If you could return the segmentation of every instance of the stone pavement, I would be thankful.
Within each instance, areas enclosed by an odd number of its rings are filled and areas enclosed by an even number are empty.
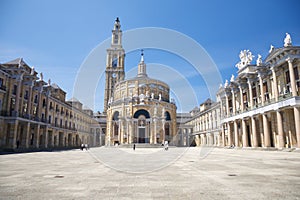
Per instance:
[[[160,148],[150,149],[137,148],[135,152],[129,148],[102,148],[93,148],[87,151],[75,150],[51,152],[42,152],[0,155],[0,199],[106,199],[300,199],[300,152],[267,151],[211,148],[170,148],[167,152]]]

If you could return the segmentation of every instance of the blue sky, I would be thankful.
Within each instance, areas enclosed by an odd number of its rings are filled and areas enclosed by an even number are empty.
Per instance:
[[[207,51],[218,67],[224,81],[237,72],[235,65],[239,60],[238,53],[243,49],[250,49],[254,55],[260,54],[265,58],[272,43],[276,47],[282,47],[286,31],[291,34],[293,45],[300,45],[300,2],[296,0],[267,0],[237,1],[233,0],[223,1],[219,0],[199,1],[174,1],[168,0],[140,1],[136,0],[128,1],[117,0],[113,1],[46,0],[42,1],[36,0],[0,0],[1,13],[0,22],[0,62],[2,63],[21,56],[28,64],[34,66],[38,72],[43,72],[45,79],[51,78],[52,82],[55,82],[68,93],[68,98],[72,97],[72,87],[77,72],[87,55],[100,43],[111,36],[111,31],[116,16],[120,18],[123,31],[145,27],[159,27],[171,29],[182,33],[194,39]],[[189,64],[165,52],[155,51],[145,52],[146,62],[164,64],[170,66],[179,71]],[[193,76],[188,78],[197,93],[197,105],[209,97],[201,77]],[[139,61],[139,52],[135,51],[126,56],[126,71],[130,71]],[[97,102],[92,109],[103,111],[101,81],[97,93]],[[182,110],[186,111],[196,106],[191,103]]]

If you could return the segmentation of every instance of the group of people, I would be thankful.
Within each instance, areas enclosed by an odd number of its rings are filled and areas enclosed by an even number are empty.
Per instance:
[[[88,150],[89,149],[88,144],[81,144],[80,148],[83,152],[83,149]]]

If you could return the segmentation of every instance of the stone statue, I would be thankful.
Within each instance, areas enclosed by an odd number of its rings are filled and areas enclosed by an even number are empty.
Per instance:
[[[34,65],[31,69],[31,71],[30,75],[34,75],[35,70]]]
[[[22,62],[23,59],[21,58],[19,61],[18,66],[19,68],[23,65]]]
[[[234,75],[232,74],[230,81],[230,82],[234,82]]]
[[[240,69],[246,66],[247,65],[251,64],[252,61],[254,56],[252,54],[249,50],[242,50],[241,52],[240,50],[239,59],[240,57],[240,62],[236,64],[236,66],[239,70]]]
[[[149,96],[149,91],[147,89],[146,94],[147,99]]]
[[[291,37],[290,34],[286,33],[286,36],[284,40],[284,47],[287,47],[292,45]]]
[[[256,64],[257,66],[261,66],[262,64],[262,57],[259,53],[258,55],[258,59],[257,57]]]
[[[224,88],[228,87],[228,80],[226,79],[224,86]]]
[[[154,116],[158,115],[157,114],[157,107],[155,105],[154,110]]]
[[[49,77],[48,82],[48,86],[52,85],[51,84],[51,79]]]
[[[160,93],[159,95],[159,101],[163,100],[162,99],[162,95]]]
[[[151,93],[151,99],[154,99],[154,93]]]
[[[40,76],[41,81],[43,81],[43,73],[41,71]]]
[[[274,46],[272,45],[270,45],[270,48],[269,53],[270,53],[274,50]]]

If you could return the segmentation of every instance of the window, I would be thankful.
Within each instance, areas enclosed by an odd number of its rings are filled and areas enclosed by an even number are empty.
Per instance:
[[[27,89],[25,92],[24,99],[26,99],[27,100],[29,95],[29,91]]]
[[[298,67],[296,67],[294,68],[295,80],[297,80],[299,79]]]
[[[14,94],[12,95],[16,95],[17,91],[17,85],[14,85],[12,93]]]
[[[51,123],[51,115],[49,115],[48,122],[49,123]]]
[[[286,84],[289,84],[290,82],[290,78],[289,71],[286,71]]]
[[[38,95],[35,95],[34,99],[34,103],[37,103],[38,99]]]

